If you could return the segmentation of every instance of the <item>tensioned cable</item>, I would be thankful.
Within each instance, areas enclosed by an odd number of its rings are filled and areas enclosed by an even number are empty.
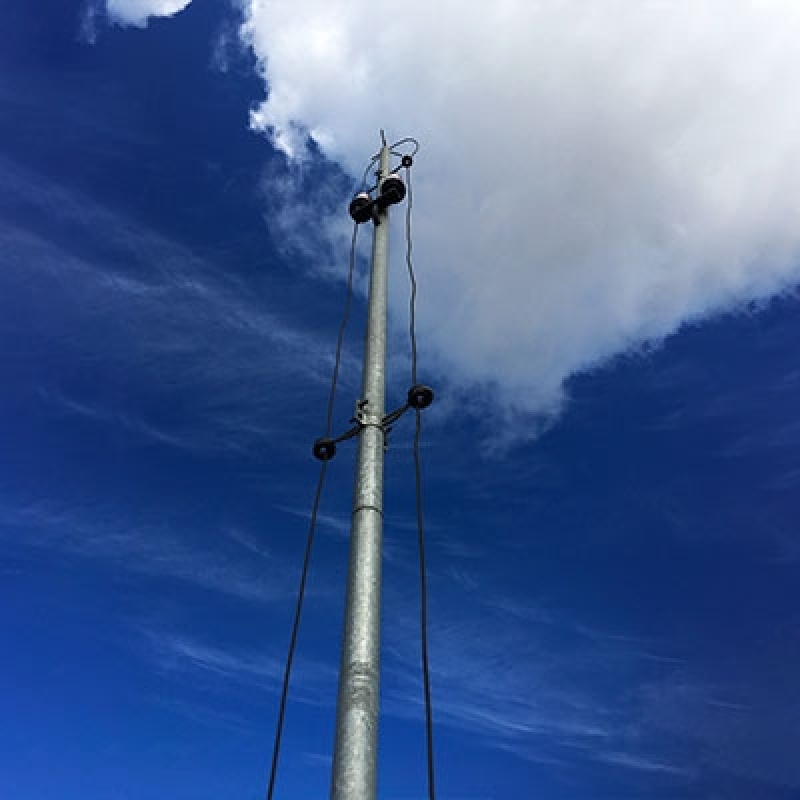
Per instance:
[[[435,800],[435,782],[433,732],[433,718],[430,677],[428,637],[428,609],[426,555],[422,498],[422,477],[420,447],[422,425],[420,408],[415,408],[415,431],[413,447],[413,454],[415,470],[415,485],[420,583],[420,623],[421,655],[426,725],[426,743],[428,794],[429,800]],[[407,204],[406,209],[406,262],[410,286],[409,313],[409,332],[411,352],[411,382],[413,387],[417,382],[417,358],[416,311],[417,285],[412,257],[412,241],[411,228],[413,197],[410,167],[406,167]],[[416,140],[404,140],[400,142],[413,141],[418,150],[419,145]]]
[[[420,444],[422,426],[420,409],[415,409],[415,432],[413,450],[415,469],[415,482],[417,517],[420,582],[420,609],[421,653],[426,722],[426,738],[428,795],[430,800],[435,800],[435,780],[433,738],[433,722],[428,643],[428,610],[425,542],[424,529],[424,519],[422,503],[422,486]]]
[[[290,680],[300,623],[318,513],[328,462],[322,460],[310,517],[308,533],[289,644],[286,657],[276,730],[274,739],[269,781],[266,796],[268,800],[272,800],[275,786]],[[330,436],[332,430],[334,406],[340,368],[343,343],[352,303],[354,270],[356,258],[356,248],[358,225],[354,224],[350,250],[346,295],[342,318],[339,328],[327,408],[326,425],[326,437]]]
[[[268,787],[266,796],[268,800],[272,800],[274,791],[287,701],[290,678],[296,646],[307,578],[318,512],[328,462],[322,462],[310,518],[306,547],[304,557],[289,646],[285,665],[278,717],[273,747],[272,757]]]

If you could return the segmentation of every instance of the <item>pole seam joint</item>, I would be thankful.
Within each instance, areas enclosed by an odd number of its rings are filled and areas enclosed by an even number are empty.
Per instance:
[[[370,504],[362,504],[355,507],[352,512],[351,516],[354,516],[362,511],[369,510],[373,511],[378,513],[382,518],[384,513],[382,509],[374,505]]]

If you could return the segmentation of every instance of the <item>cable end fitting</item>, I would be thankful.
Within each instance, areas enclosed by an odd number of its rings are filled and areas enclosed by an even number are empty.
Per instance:
[[[315,441],[313,447],[313,453],[314,457],[321,461],[325,462],[331,460],[334,456],[336,452],[336,443],[334,439],[326,437],[322,437]]]
[[[431,405],[434,399],[434,392],[430,387],[420,384],[416,384],[409,389],[408,394],[408,405],[412,408],[419,410],[423,410]]]

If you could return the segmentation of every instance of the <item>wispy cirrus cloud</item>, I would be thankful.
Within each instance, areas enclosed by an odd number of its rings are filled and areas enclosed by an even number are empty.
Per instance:
[[[728,660],[694,642],[614,631],[580,619],[573,613],[516,599],[488,576],[462,562],[471,582],[466,605],[458,576],[441,573],[431,600],[430,658],[436,724],[472,734],[485,745],[511,752],[523,759],[572,769],[578,761],[599,769],[626,770],[679,786],[721,785],[720,781],[744,778],[763,788],[788,791],[800,786],[795,753],[798,742],[798,688],[792,666],[796,661],[796,620],[788,629],[765,633],[758,645],[733,644]],[[390,588],[392,625],[386,632],[384,696],[388,713],[421,722],[423,715],[416,593]]]
[[[257,286],[244,284],[215,263],[125,216],[2,158],[0,162],[0,213],[0,234],[5,264],[0,283],[13,313],[3,316],[0,332],[24,342],[30,351],[25,368],[36,375],[38,395],[61,413],[71,413],[126,430],[131,435],[196,450],[240,452],[279,442],[292,415],[302,414],[298,398],[311,384],[323,395],[333,358],[331,339],[299,326],[288,314],[277,310],[274,291],[266,274]],[[106,390],[85,398],[66,377],[90,362]],[[141,413],[153,391],[160,394],[160,408],[179,407],[182,413],[149,419]],[[44,369],[44,361],[53,361],[54,368]],[[345,351],[345,362],[355,360]]]
[[[741,777],[780,789],[800,790],[800,769],[795,756],[800,738],[797,732],[800,719],[800,696],[793,666],[797,656],[796,639],[790,637],[778,640],[764,640],[759,648],[737,648],[727,664],[705,665],[677,670],[666,679],[656,680],[639,686],[635,692],[641,723],[648,729],[662,732],[685,743],[699,767]]]
[[[665,773],[669,775],[684,776],[692,775],[693,770],[686,767],[680,767],[660,761],[655,758],[649,758],[624,752],[618,752],[613,751],[602,751],[596,755],[597,760],[612,766],[616,766],[648,773]]]
[[[118,573],[163,580],[256,604],[284,602],[294,590],[295,572],[277,557],[263,558],[258,562],[224,547],[224,539],[215,541],[213,549],[198,542],[196,537],[182,535],[165,525],[137,524],[123,518],[119,511],[97,507],[90,510],[75,508],[55,509],[39,503],[20,505],[5,497],[0,499],[0,538],[8,549],[41,551],[67,558],[99,562]],[[232,541],[240,540],[242,535],[238,532]],[[224,530],[223,537],[231,538]]]
[[[139,633],[143,656],[159,669],[171,673],[189,673],[202,676],[220,689],[225,689],[233,682],[241,686],[256,687],[275,693],[279,691],[284,668],[283,654],[265,654],[208,642],[177,632],[144,627]],[[300,701],[317,706],[330,707],[335,705],[336,668],[331,664],[304,658],[294,671],[293,696]]]
[[[668,683],[671,675],[684,664],[665,653],[663,660],[653,660],[660,648],[657,642],[618,636],[581,624],[554,609],[538,607],[515,600],[477,576],[470,591],[471,607],[444,601],[442,588],[431,612],[431,671],[436,723],[472,734],[484,744],[536,763],[574,764],[576,760],[646,772],[659,772],[681,781],[692,774],[691,765],[682,758],[672,761],[663,757],[648,726],[641,724],[639,701],[630,690],[655,674]],[[418,649],[418,621],[409,610],[416,606],[416,598],[407,597],[392,604],[393,627],[387,635],[384,690],[387,712],[403,718],[422,719],[422,689]],[[440,575],[439,587],[458,579]]]

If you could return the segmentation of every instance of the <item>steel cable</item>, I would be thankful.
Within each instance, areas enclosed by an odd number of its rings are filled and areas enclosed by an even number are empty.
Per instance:
[[[426,726],[426,751],[428,794],[429,800],[435,800],[435,771],[433,733],[433,714],[431,692],[428,635],[428,602],[426,556],[422,494],[422,477],[420,447],[422,424],[421,411],[418,407],[415,411],[415,432],[413,446],[413,454],[415,474],[415,486],[420,584],[420,624],[421,656]],[[416,312],[417,284],[413,264],[412,223],[413,194],[410,168],[406,167],[407,204],[405,221],[406,253],[406,262],[410,286],[409,313],[409,334],[411,353],[411,381],[413,387],[417,384],[417,361]]]
[[[273,800],[291,674],[298,636],[319,508],[328,462],[322,461],[310,517],[306,544],[290,638],[284,670],[276,730],[274,738],[269,780],[266,796],[268,800]],[[351,242],[345,303],[339,328],[326,415],[326,438],[331,436],[335,399],[339,376],[344,338],[352,304],[353,282],[355,268],[358,225],[354,225]]]

